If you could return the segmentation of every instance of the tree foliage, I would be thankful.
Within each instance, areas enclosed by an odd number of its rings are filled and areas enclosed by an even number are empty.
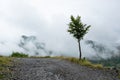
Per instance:
[[[71,23],[70,21],[69,26],[68,33],[69,31],[71,35],[72,33],[73,37],[74,37],[80,41],[82,38],[83,40],[84,35],[86,34],[90,27],[90,24],[88,27],[87,25],[82,23],[81,21],[81,17],[79,16],[78,15],[75,19],[72,15],[71,17]]]

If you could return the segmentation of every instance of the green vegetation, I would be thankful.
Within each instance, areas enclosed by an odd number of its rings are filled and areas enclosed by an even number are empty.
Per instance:
[[[9,75],[10,77],[11,72],[8,67],[13,65],[11,63],[11,62],[13,58],[7,57],[5,57],[1,56],[0,59],[0,80],[7,77],[6,76],[8,77]]]
[[[94,63],[97,63],[100,64],[98,63],[103,64],[103,66],[108,67],[113,67],[120,68],[120,55],[116,55],[118,56],[112,56],[111,58],[98,60],[89,60]]]
[[[76,38],[78,42],[79,50],[80,55],[79,56],[79,61],[81,59],[82,55],[81,50],[81,46],[80,42],[88,31],[91,26],[89,25],[88,27],[87,25],[82,23],[81,21],[81,17],[79,16],[78,15],[75,19],[72,15],[71,18],[71,22],[69,23],[69,27],[68,32],[74,36],[72,37],[75,37]]]
[[[21,53],[17,52],[13,52],[11,55],[11,57],[20,57],[25,58],[23,57],[28,57],[28,54]]]

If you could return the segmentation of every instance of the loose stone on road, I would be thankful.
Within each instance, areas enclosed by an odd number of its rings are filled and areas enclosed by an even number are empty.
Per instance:
[[[70,62],[65,60],[56,59],[48,58],[18,58],[14,60],[13,75],[13,79],[11,80],[120,80],[118,79],[114,76],[115,75],[109,73],[109,72],[102,70],[90,68],[76,64]]]

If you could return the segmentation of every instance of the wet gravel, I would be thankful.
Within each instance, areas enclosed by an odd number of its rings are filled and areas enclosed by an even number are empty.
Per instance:
[[[12,80],[120,80],[116,78],[115,74],[112,74],[111,72],[103,70],[90,68],[76,64],[72,63],[68,61],[58,59],[46,58],[18,58],[14,60],[14,66],[12,67],[13,75]]]

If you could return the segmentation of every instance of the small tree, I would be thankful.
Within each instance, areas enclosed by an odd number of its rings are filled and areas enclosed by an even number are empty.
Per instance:
[[[82,55],[81,50],[81,46],[80,42],[83,38],[84,36],[88,31],[91,26],[89,25],[88,27],[87,25],[82,23],[81,21],[81,17],[79,16],[78,15],[75,19],[72,15],[71,18],[71,22],[68,24],[69,26],[68,32],[74,36],[72,37],[75,37],[76,38],[78,42],[79,50],[80,55],[79,56],[79,61],[81,59]]]

